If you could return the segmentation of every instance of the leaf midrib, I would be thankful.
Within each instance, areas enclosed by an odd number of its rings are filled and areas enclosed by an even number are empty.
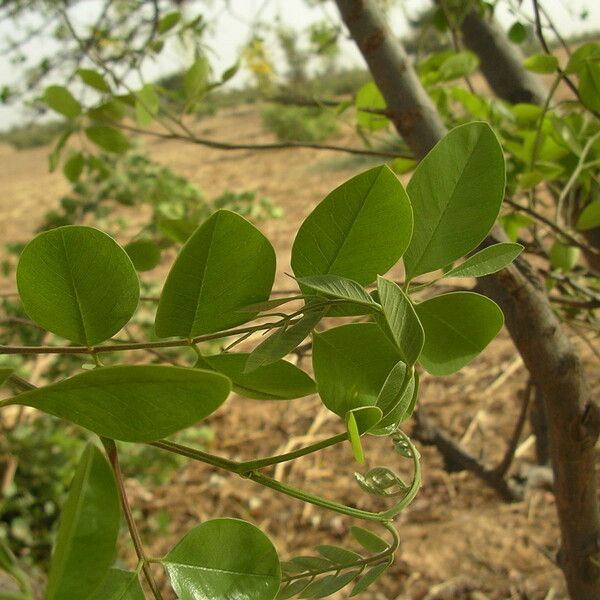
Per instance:
[[[455,194],[459,184],[464,179],[464,174],[468,169],[475,154],[475,151],[481,140],[483,131],[478,134],[477,140],[459,176],[455,182],[452,191],[446,204],[425,246],[411,272],[410,277],[411,279],[419,275],[419,268],[440,227],[449,208],[453,202]]]
[[[60,236],[62,244],[65,261],[68,271],[69,278],[68,279],[73,295],[77,305],[77,309],[76,313],[79,321],[80,326],[83,332],[84,343],[89,346],[90,343],[83,313],[83,309],[77,288],[75,284],[75,280],[73,276],[72,267],[69,257],[64,236],[64,231],[60,228]]]
[[[374,179],[365,195],[359,208],[346,231],[343,241],[336,249],[334,255],[328,265],[325,274],[331,274],[331,270],[345,246],[356,222],[364,209],[375,186],[384,172],[384,168],[381,168]]]

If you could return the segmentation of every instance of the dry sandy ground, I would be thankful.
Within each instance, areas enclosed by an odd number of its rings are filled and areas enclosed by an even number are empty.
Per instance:
[[[559,539],[553,495],[546,489],[533,488],[522,502],[507,505],[469,473],[446,474],[436,450],[422,447],[424,484],[419,496],[398,520],[402,544],[395,564],[382,581],[360,597],[366,599],[430,600],[457,599],[563,599],[566,593],[560,572],[553,562]],[[189,528],[208,518],[223,515],[250,519],[271,534],[283,557],[305,554],[317,543],[345,543],[349,520],[305,505],[197,463],[191,463],[175,473],[167,486],[145,488],[132,479],[127,482],[140,524],[149,523],[160,510],[171,514],[165,537],[152,537],[147,528],[143,532],[153,556],[162,553]],[[227,190],[250,190],[270,197],[285,209],[285,218],[260,226],[278,249],[278,288],[289,288],[289,250],[299,223],[325,194],[357,171],[354,163],[342,155],[305,149],[261,152],[221,152],[178,142],[147,140],[147,148],[156,159],[198,184],[210,199]],[[481,356],[458,375],[437,379],[423,377],[421,401],[433,419],[459,439],[473,452],[492,464],[500,458],[520,408],[519,396],[528,381],[524,369],[505,332]],[[340,423],[312,398],[283,403],[249,401],[234,397],[208,422],[216,430],[215,454],[247,458],[281,452],[340,430]],[[46,148],[17,152],[3,148],[0,184],[0,240],[7,241],[26,240],[35,229],[45,211],[55,205],[66,186],[60,175],[47,173]],[[362,507],[379,505],[359,490],[352,477],[353,467],[349,448],[337,447],[277,471],[277,475],[326,496],[349,500]],[[248,142],[269,140],[253,107],[222,112],[199,123],[197,130],[223,140]],[[372,441],[367,444],[368,466],[383,464],[403,468],[385,441]],[[527,427],[511,474],[533,463],[532,438]],[[577,339],[573,341],[581,347],[596,392],[599,387],[590,351]],[[339,143],[357,142],[344,133]],[[13,282],[3,281],[3,289],[15,288]]]

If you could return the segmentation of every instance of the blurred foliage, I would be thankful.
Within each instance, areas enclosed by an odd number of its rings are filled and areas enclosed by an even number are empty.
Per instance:
[[[334,110],[318,108],[272,105],[262,110],[261,114],[264,126],[275,134],[280,141],[318,142],[324,140],[338,132],[338,121]]]

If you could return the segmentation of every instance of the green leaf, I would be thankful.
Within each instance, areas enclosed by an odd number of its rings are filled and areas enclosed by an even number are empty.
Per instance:
[[[448,375],[457,371],[470,362],[490,343],[500,330],[503,324],[503,314],[499,307],[491,300],[484,296],[470,292],[452,292],[429,299],[417,305],[416,310],[425,331],[425,343],[420,359],[422,366],[432,375]]]
[[[89,598],[89,600],[145,600],[145,596],[142,589],[137,573],[113,568],[110,569],[100,585]]]
[[[108,570],[114,558],[120,522],[120,506],[116,484],[111,468],[101,452],[93,444],[89,444],[84,451],[76,471],[65,503],[62,510],[58,532],[53,552],[45,600],[79,600],[87,597],[101,582]]]
[[[554,55],[542,54],[541,53],[530,56],[523,61],[523,66],[530,71],[542,74],[550,74],[556,72],[558,65],[558,60]]]
[[[271,542],[259,529],[244,521],[226,518],[207,521],[189,531],[175,547],[166,555],[162,561],[171,581],[172,585],[180,600],[271,600],[277,595],[281,578],[281,570],[277,553]]]
[[[443,278],[452,277],[482,277],[496,272],[504,268],[515,260],[523,250],[523,245],[516,243],[502,242],[490,246],[478,252],[470,257],[461,264],[445,273]]]
[[[500,223],[504,229],[509,239],[514,242],[518,239],[519,233],[521,229],[528,227],[536,221],[527,216],[519,213],[513,213],[511,214],[504,215],[499,218]]]
[[[369,586],[373,584],[390,566],[390,562],[384,562],[368,570],[358,579],[353,587],[349,597],[353,597],[367,590]]]
[[[600,44],[593,42],[589,42],[578,47],[572,54],[569,59],[565,72],[569,74],[580,74],[586,69],[586,62],[592,60],[592,61],[600,59]]]
[[[225,83],[232,79],[238,72],[241,65],[241,62],[238,60],[235,64],[228,68],[222,73],[221,78],[221,83]]]
[[[479,61],[478,56],[469,51],[464,51],[460,52],[457,52],[445,59],[439,69],[439,76],[442,81],[449,81],[470,75],[479,67]]]
[[[65,380],[21,394],[3,403],[26,405],[75,423],[102,436],[129,442],[151,442],[170,435],[180,430],[193,425],[215,411],[226,400],[231,388],[230,380],[221,374],[201,370],[152,365],[118,365],[87,371]]]
[[[308,288],[319,293],[338,299],[346,300],[356,304],[364,305],[374,308],[380,308],[374,300],[364,289],[361,285],[352,280],[334,275],[319,275],[317,276],[301,277],[297,278],[298,283],[304,288]]]
[[[160,18],[157,25],[157,32],[160,34],[164,34],[170,30],[180,22],[181,18],[181,13],[178,11],[174,11],[168,13]]]
[[[153,84],[145,84],[142,88],[135,93],[136,100],[135,105],[136,120],[140,126],[144,127],[150,124],[158,112],[160,107],[160,100]]]
[[[328,545],[318,545],[315,549],[323,556],[335,564],[340,565],[350,565],[355,562],[362,560],[362,557],[357,553],[338,546]]]
[[[528,35],[528,28],[521,23],[517,21],[511,26],[508,32],[508,36],[511,41],[516,44],[521,44],[527,39]]]
[[[134,266],[137,271],[148,271],[153,269],[160,263],[161,253],[159,246],[154,241],[147,239],[140,239],[127,244],[124,248],[125,251],[129,256]]]
[[[254,315],[238,310],[249,304],[268,300],[274,280],[276,261],[274,249],[263,234],[244,218],[230,211],[219,210],[202,224],[182,248],[166,280],[158,307],[155,326],[158,337],[180,336],[190,338],[204,334],[224,330],[251,320]]]
[[[352,414],[356,423],[358,434],[361,435],[372,430],[374,426],[380,422],[383,415],[382,410],[376,406],[363,406],[351,410],[346,416],[348,418],[348,414]]]
[[[84,84],[98,91],[105,93],[109,93],[111,89],[102,74],[92,69],[80,68],[76,72]]]
[[[407,188],[414,212],[415,224],[412,240],[404,258],[408,281],[419,275],[442,268],[475,248],[488,234],[498,215],[504,194],[505,178],[505,166],[502,150],[496,136],[486,123],[474,122],[454,128],[434,147],[418,166]]]
[[[357,542],[367,550],[374,553],[380,553],[389,549],[389,544],[382,538],[368,530],[358,526],[352,526],[350,530],[352,536],[355,538]]]
[[[13,373],[15,369],[6,367],[2,367],[1,369],[0,367],[0,385],[3,385]]]
[[[573,269],[579,260],[580,252],[579,248],[565,244],[557,240],[552,247],[549,254],[550,262],[552,267],[564,271],[569,271]]]
[[[51,332],[83,345],[92,346],[109,338],[120,330],[129,320],[135,311],[139,300],[139,282],[131,261],[123,249],[108,235],[94,228],[82,226],[65,226],[40,233],[26,245],[20,257],[16,275],[18,288],[24,310],[32,319]]]
[[[387,166],[381,166],[369,170],[351,179],[330,193],[305,220],[297,233],[292,250],[291,264],[296,277],[331,274],[351,279],[365,286],[374,281],[377,275],[387,272],[400,258],[410,241],[413,221],[411,206],[405,191],[398,179]]]
[[[375,323],[352,323],[313,334],[313,366],[318,392],[325,406],[342,418],[353,409],[365,406],[376,406],[378,395],[389,373],[401,358],[397,350]]]
[[[586,206],[579,216],[577,220],[576,226],[578,230],[583,231],[589,230],[600,226],[600,199],[592,202]]]
[[[48,157],[49,167],[49,172],[54,172],[59,163],[62,152],[67,142],[73,133],[73,129],[69,128],[62,132]]]
[[[239,309],[242,312],[250,312],[255,314],[269,311],[273,309],[293,301],[310,298],[302,295],[296,295],[298,296],[285,297],[272,299],[248,305]]]
[[[302,573],[308,571],[316,571],[330,568],[334,565],[327,559],[314,556],[300,556],[293,558],[284,565],[286,572]],[[289,570],[291,566],[293,570]]]
[[[354,457],[357,463],[362,464],[364,463],[364,454],[360,437],[360,431],[354,413],[351,409],[345,416],[345,421],[348,434],[348,438],[350,442]]]
[[[81,114],[82,108],[80,104],[64,86],[53,85],[46,88],[43,97],[43,99],[47,106],[53,110],[69,118],[76,118]]]
[[[401,355],[404,362],[410,366],[415,364],[421,352],[424,342],[424,333],[412,303],[399,286],[393,282],[378,276],[377,282],[380,301],[383,309],[383,319]]]
[[[361,87],[358,91],[355,98],[355,105],[357,110],[356,119],[359,126],[371,131],[376,131],[388,127],[390,120],[384,115],[362,111],[359,108],[365,108],[385,110],[387,107],[386,102],[377,85],[373,82],[368,82]]]
[[[89,140],[103,150],[119,154],[125,153],[130,147],[130,143],[127,137],[118,130],[112,127],[95,125],[85,129],[85,133]]]
[[[68,180],[73,183],[77,182],[82,172],[83,168],[85,164],[85,160],[81,152],[76,152],[70,156],[70,157],[65,163],[63,167],[63,173]]]
[[[416,382],[413,369],[407,369],[405,364],[400,361],[393,368],[388,375],[379,393],[377,400],[377,406],[382,412],[383,417],[371,433],[376,435],[381,434],[387,434],[387,427],[394,426],[407,419],[410,415],[410,408],[416,392]]]
[[[316,393],[316,387],[314,382],[306,373],[287,361],[280,360],[258,368],[248,373],[245,369],[249,353],[225,353],[216,355],[202,357],[201,365],[204,369],[204,363],[209,368],[225,375],[232,381],[234,391],[248,398],[262,400],[287,400],[302,397]]]
[[[183,85],[184,93],[187,100],[193,100],[196,98],[206,89],[208,80],[209,68],[208,61],[203,57],[199,57],[186,72],[184,76]]]
[[[360,571],[355,570],[338,575],[328,575],[311,583],[300,595],[300,598],[323,598],[329,596],[343,588],[355,578],[356,578]]]
[[[157,226],[160,233],[174,241],[178,242],[185,243],[197,229],[197,224],[187,219],[163,219],[159,221]]]
[[[593,60],[586,60],[583,68],[579,75],[579,83],[578,90],[583,104],[592,111],[600,111],[600,54]]]
[[[305,579],[293,580],[289,582],[283,587],[281,588],[276,597],[276,600],[288,600],[296,596],[306,588],[310,583],[310,577]]]
[[[306,312],[302,318],[291,326],[285,328],[281,327],[262,342],[251,352],[246,363],[245,372],[247,373],[270,364],[286,356],[296,348],[311,332],[323,317],[324,311],[312,310]]]

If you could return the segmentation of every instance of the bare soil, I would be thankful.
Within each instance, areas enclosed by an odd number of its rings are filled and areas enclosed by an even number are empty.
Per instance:
[[[509,505],[469,473],[447,473],[436,450],[421,447],[424,485],[413,504],[398,518],[401,546],[391,571],[360,598],[378,600],[514,599],[557,600],[566,598],[563,580],[554,560],[560,542],[553,495],[544,481],[531,487],[523,501]],[[127,487],[151,555],[160,556],[190,528],[206,519],[222,515],[250,519],[271,536],[283,557],[310,553],[313,546],[320,543],[351,544],[347,535],[350,520],[278,495],[249,482],[191,461],[164,486],[150,487],[128,479]],[[365,166],[348,156],[308,149],[255,152],[245,151],[218,151],[195,145],[149,138],[145,144],[153,157],[198,184],[209,198],[228,190],[250,190],[270,197],[285,210],[285,217],[260,225],[278,252],[277,289],[291,289],[289,251],[299,223],[329,191]],[[518,414],[528,376],[507,334],[503,332],[477,360],[455,376],[436,379],[423,375],[421,401],[432,419],[490,465],[500,460]],[[342,430],[338,419],[321,406],[316,397],[283,403],[250,401],[233,396],[207,423],[217,432],[211,452],[235,458],[249,458],[284,452]],[[3,147],[0,186],[0,241],[27,241],[38,225],[45,211],[55,206],[67,187],[61,175],[47,173],[47,147],[17,152]],[[373,508],[383,504],[363,493],[353,480],[354,465],[349,447],[339,446],[274,471],[277,476],[325,496]],[[201,120],[196,129],[204,135],[234,142],[259,142],[273,139],[262,128],[256,108],[242,107]],[[359,471],[380,463],[409,474],[386,440],[367,441],[367,465],[359,467]],[[510,475],[525,471],[534,464],[533,439],[527,425]],[[577,336],[572,340],[581,350],[595,393],[600,389],[600,374],[592,352]],[[164,510],[171,516],[162,535],[152,534],[152,522]],[[344,132],[336,142],[359,145],[352,132]],[[14,280],[2,280],[0,290],[14,289]],[[169,265],[162,265],[150,278],[165,273]],[[309,357],[302,365],[310,369]]]

